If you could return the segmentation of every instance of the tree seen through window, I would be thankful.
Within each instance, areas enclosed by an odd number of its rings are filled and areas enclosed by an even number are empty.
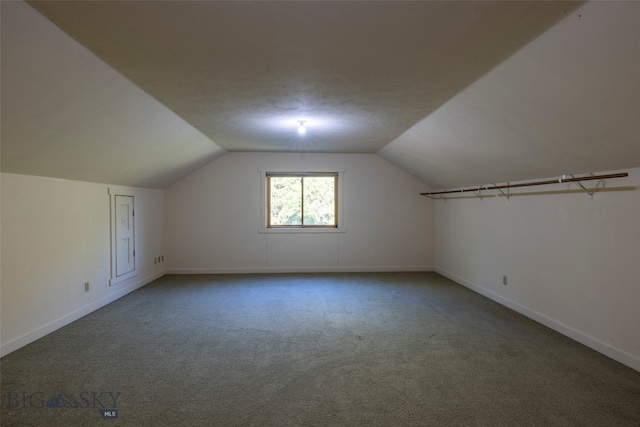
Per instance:
[[[315,174],[311,175],[293,174],[286,175],[267,175],[268,198],[267,198],[268,227],[337,227],[336,213],[337,183],[337,174]]]

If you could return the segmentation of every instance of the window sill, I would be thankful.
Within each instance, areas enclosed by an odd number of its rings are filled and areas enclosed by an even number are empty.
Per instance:
[[[345,233],[347,229],[343,228],[260,228],[258,233],[265,234],[314,234],[323,233],[327,234],[334,233]]]

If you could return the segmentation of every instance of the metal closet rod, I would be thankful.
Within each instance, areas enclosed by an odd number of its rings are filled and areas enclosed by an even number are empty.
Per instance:
[[[565,174],[560,179],[511,184],[497,185],[493,184],[474,188],[441,191],[420,193],[421,195],[426,196],[470,192],[476,192],[490,190],[498,190],[512,188],[535,186],[554,184],[576,182],[593,180],[597,180],[617,178],[627,177],[629,173],[617,173],[615,174],[595,175],[591,175],[580,177],[573,177],[567,178]]]

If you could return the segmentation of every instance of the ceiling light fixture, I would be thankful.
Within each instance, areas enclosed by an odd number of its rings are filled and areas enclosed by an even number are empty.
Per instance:
[[[305,125],[306,121],[302,120],[299,120],[298,123],[299,125],[297,130],[299,135],[305,135],[306,133],[306,129]]]

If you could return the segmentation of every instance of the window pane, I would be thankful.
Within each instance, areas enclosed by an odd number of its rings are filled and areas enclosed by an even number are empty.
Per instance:
[[[336,226],[335,211],[335,183],[336,179],[333,175],[328,177],[304,177],[304,226],[311,226],[316,225],[331,226]]]
[[[302,177],[270,177],[270,226],[297,225],[302,225]]]

